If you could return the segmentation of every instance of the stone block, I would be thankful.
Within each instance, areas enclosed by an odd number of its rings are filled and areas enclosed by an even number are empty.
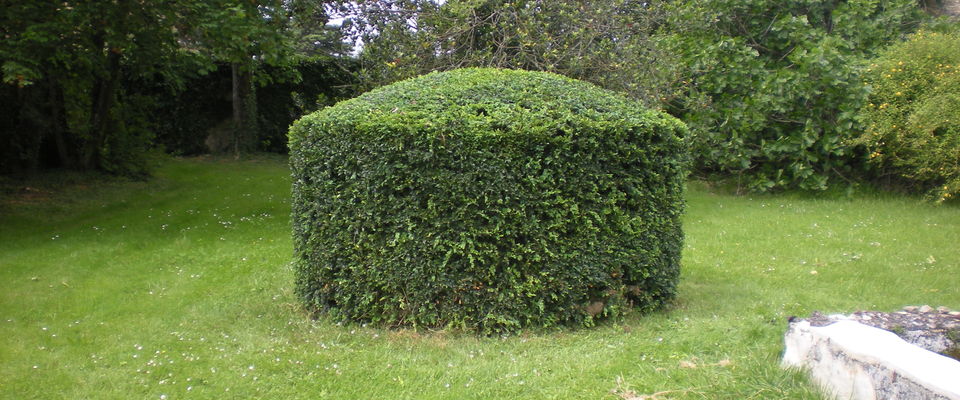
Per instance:
[[[795,367],[807,370],[814,381],[836,399],[867,400],[897,399],[902,400],[960,400],[960,362],[910,344],[891,332],[847,320],[841,320],[825,326],[813,326],[807,320],[797,320],[791,323],[785,337],[786,349],[781,363],[786,367]]]

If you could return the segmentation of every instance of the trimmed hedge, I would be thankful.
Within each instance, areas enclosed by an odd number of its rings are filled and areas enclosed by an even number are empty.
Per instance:
[[[682,139],[686,127],[668,115],[643,109],[637,102],[583,82],[548,73],[490,69],[463,69],[431,74],[389,85],[302,118],[291,128],[290,141],[293,176],[293,219],[297,291],[311,310],[330,313],[335,319],[378,323],[393,326],[438,327],[472,330],[485,334],[509,332],[530,326],[591,325],[596,318],[618,316],[630,306],[647,310],[661,305],[675,295],[683,236],[680,222],[687,154]]]

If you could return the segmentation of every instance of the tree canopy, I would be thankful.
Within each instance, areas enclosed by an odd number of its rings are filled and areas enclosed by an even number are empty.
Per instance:
[[[659,51],[650,38],[662,16],[660,8],[648,3],[625,0],[584,1],[568,0],[453,0],[441,2],[430,0],[344,2],[337,11],[347,18],[343,25],[346,35],[365,44],[360,57],[361,80],[369,88],[436,70],[447,70],[470,66],[521,69],[552,72],[588,81],[629,94],[650,104],[669,86],[671,70],[670,55]]]
[[[4,132],[5,152],[0,170],[34,169],[39,161],[40,145],[55,142],[58,165],[140,176],[145,170],[143,153],[150,145],[153,132],[143,124],[158,93],[172,94],[182,90],[189,79],[209,73],[225,63],[234,70],[235,149],[256,142],[255,83],[298,79],[297,72],[282,68],[271,69],[273,75],[255,74],[262,65],[278,67],[294,64],[298,58],[325,51],[338,41],[325,27],[326,17],[322,1],[300,0],[176,0],[161,2],[128,0],[106,1],[5,1],[0,16],[0,52],[4,102],[19,107],[7,115],[9,131]]]

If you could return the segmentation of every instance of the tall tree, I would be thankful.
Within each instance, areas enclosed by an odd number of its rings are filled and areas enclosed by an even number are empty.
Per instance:
[[[587,2],[575,0],[451,0],[442,2],[431,0],[353,1],[341,4],[339,11],[349,19],[343,25],[351,37],[365,43],[360,57],[365,81],[379,85],[430,71],[472,66],[484,66],[549,71],[593,82],[605,87],[626,92],[653,105],[670,83],[672,71],[669,55],[658,50],[650,35],[662,19],[659,8],[651,4],[659,2],[639,2],[628,0],[604,0]]]
[[[211,61],[230,64],[233,113],[232,137],[228,146],[210,150],[219,151],[232,151],[235,155],[252,150],[256,146],[257,131],[255,77],[258,68],[262,63],[277,64],[288,57],[288,48],[283,36],[282,25],[285,17],[282,1],[228,1],[209,11],[213,18],[195,27],[186,37],[192,45],[208,56]]]

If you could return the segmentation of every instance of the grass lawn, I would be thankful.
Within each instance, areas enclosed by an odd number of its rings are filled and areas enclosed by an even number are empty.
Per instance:
[[[247,161],[181,160],[166,162],[151,183],[102,183],[87,187],[72,185],[50,192],[41,188],[0,201],[0,398],[155,399],[205,398],[336,399],[504,398],[559,399],[638,398],[662,391],[657,399],[819,399],[819,394],[801,374],[778,368],[787,316],[866,309],[891,311],[912,303],[960,308],[960,210],[956,204],[936,207],[899,197],[827,200],[790,196],[737,197],[715,193],[699,183],[690,184],[685,225],[687,236],[679,298],[671,309],[651,315],[635,315],[588,330],[534,332],[507,338],[483,338],[447,332],[392,331],[371,327],[335,325],[326,320],[312,321],[301,311],[292,292],[291,243],[289,228],[289,173],[284,160],[265,158]]]

